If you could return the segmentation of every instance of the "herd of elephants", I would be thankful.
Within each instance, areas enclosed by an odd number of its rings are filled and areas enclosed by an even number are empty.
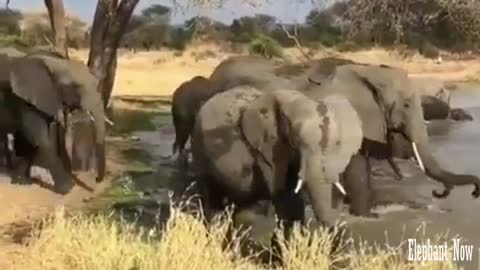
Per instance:
[[[433,96],[421,95],[406,70],[384,65],[365,64],[333,57],[312,60],[299,64],[284,63],[255,56],[232,56],[222,61],[208,78],[197,76],[179,86],[173,94],[172,105],[172,117],[176,135],[173,150],[178,166],[187,167],[195,174],[207,220],[231,203],[235,204],[235,213],[260,213],[271,206],[287,230],[296,222],[305,223],[305,207],[307,198],[319,223],[331,229],[340,218],[337,202],[342,201],[348,205],[350,214],[357,216],[373,217],[370,182],[371,158],[387,160],[399,181],[404,178],[394,158],[414,159],[426,175],[443,184],[443,191],[432,191],[432,197],[445,198],[455,186],[472,185],[472,197],[480,197],[480,178],[474,175],[453,173],[442,168],[435,159],[429,145],[426,121],[439,118],[472,119],[464,110],[450,108],[448,100]],[[110,122],[106,116],[101,94],[97,92],[98,81],[83,63],[64,58],[52,52],[38,51],[21,52],[12,48],[2,48],[0,52],[0,151],[2,166],[11,173],[13,183],[30,183],[30,166],[36,164],[49,170],[54,182],[53,191],[67,195],[77,179],[72,171],[91,166],[96,168],[98,182],[103,180],[106,168],[105,146],[106,126]],[[83,138],[73,138],[72,151],[67,150],[66,135],[70,125],[86,131],[77,133]],[[70,116],[77,113],[80,115],[74,124]],[[190,151],[185,148],[190,139]],[[193,158],[189,163],[189,152]],[[256,221],[249,221],[253,227]]]

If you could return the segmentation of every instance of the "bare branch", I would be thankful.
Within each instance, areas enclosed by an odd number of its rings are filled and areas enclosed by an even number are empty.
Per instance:
[[[9,8],[10,0],[6,0],[5,5],[5,9],[8,10],[9,10]]]
[[[303,57],[305,57],[307,60],[311,60],[311,58],[305,51],[303,47],[297,37],[298,31],[297,24],[295,24],[294,30],[294,34],[292,35],[285,26],[284,24],[280,24],[281,27],[283,31],[287,36],[290,39],[294,41],[297,48],[299,50]]]

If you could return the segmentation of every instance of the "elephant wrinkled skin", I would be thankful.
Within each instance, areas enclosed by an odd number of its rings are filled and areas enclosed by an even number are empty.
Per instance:
[[[322,100],[314,100],[295,90],[276,90],[269,93],[265,93],[248,86],[239,86],[214,96],[205,103],[200,110],[195,123],[192,139],[193,169],[203,191],[204,209],[223,209],[223,199],[227,198],[236,205],[237,210],[252,208],[258,203],[265,200],[272,201],[281,220],[287,221],[286,229],[295,221],[304,222],[304,204],[299,193],[295,192],[298,181],[303,181],[317,218],[323,225],[332,226],[338,219],[338,212],[332,206],[332,184],[339,181],[339,176],[344,170],[351,158],[360,148],[362,137],[362,132],[357,114],[346,99],[335,94]]]
[[[96,90],[98,81],[83,63],[75,61],[56,58],[38,53],[17,57],[10,57],[1,54],[0,65],[0,93],[1,99],[0,109],[6,113],[1,115],[3,119],[0,127],[0,131],[4,133],[21,134],[35,150],[28,159],[43,162],[45,167],[50,170],[55,183],[54,187],[56,191],[63,194],[68,193],[72,186],[72,171],[70,159],[66,150],[65,137],[66,117],[70,112],[80,109],[88,113],[94,124],[95,129],[95,149],[98,172],[97,181],[103,180],[105,169],[105,116],[100,95]]]

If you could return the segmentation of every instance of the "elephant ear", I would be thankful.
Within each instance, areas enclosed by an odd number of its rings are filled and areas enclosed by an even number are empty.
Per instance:
[[[272,166],[273,162],[273,147],[278,138],[276,119],[276,109],[275,111],[276,104],[273,96],[267,94],[262,96],[250,103],[242,113],[241,119],[240,121],[241,129],[246,140],[253,149],[262,156],[265,162]]]
[[[392,87],[389,83],[388,75],[381,72],[380,67],[376,67],[363,65],[346,65],[337,67],[334,80],[335,84],[333,88],[346,93],[349,97],[353,106],[357,112],[362,122],[362,128],[365,138],[376,142],[387,143],[387,124],[390,118],[389,102],[390,98],[386,98],[385,94],[393,92],[388,90],[388,87]]]
[[[41,111],[51,117],[56,117],[63,107],[57,87],[47,67],[41,60],[37,59],[23,57],[12,60],[10,75],[10,85],[14,94],[34,106]]]

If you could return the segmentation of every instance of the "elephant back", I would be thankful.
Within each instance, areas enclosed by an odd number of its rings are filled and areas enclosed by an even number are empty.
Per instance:
[[[218,94],[209,99],[200,109],[198,118],[199,117],[202,124],[202,129],[205,130],[213,129],[219,126],[228,126],[237,125],[242,109],[246,107],[250,102],[262,95],[262,92],[255,88],[254,87],[242,85],[233,88],[228,91]]]

